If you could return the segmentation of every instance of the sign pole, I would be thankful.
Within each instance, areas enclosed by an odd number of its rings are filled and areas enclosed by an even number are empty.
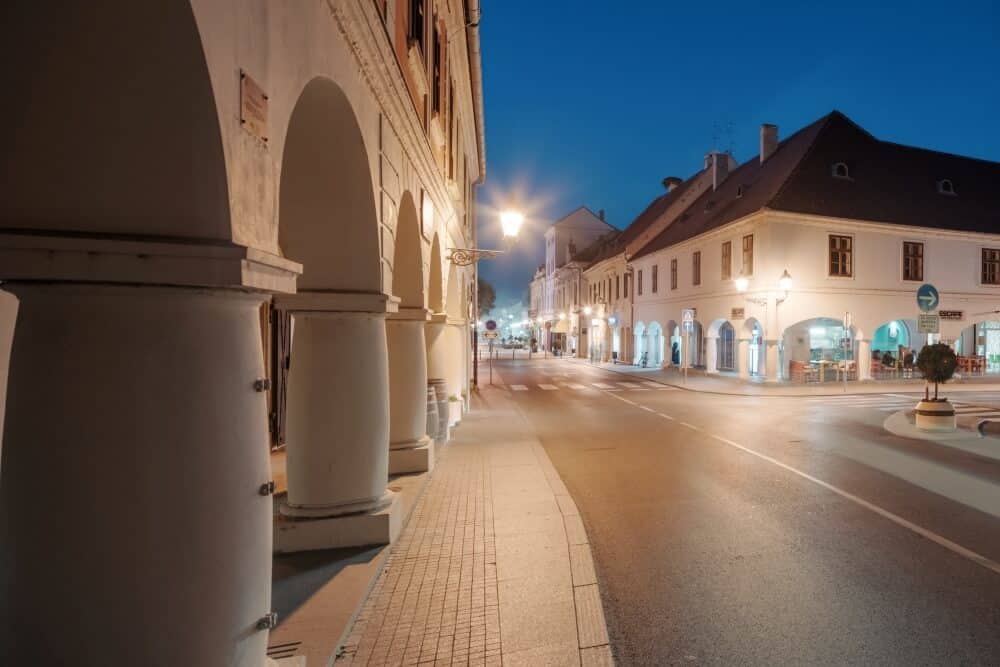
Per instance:
[[[493,372],[492,374],[493,366],[493,340],[491,337],[489,344],[488,354],[489,360],[489,382],[492,387],[493,384]]]

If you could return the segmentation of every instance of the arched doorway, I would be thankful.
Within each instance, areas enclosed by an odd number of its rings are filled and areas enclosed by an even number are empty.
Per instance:
[[[717,353],[717,368],[721,371],[736,371],[737,358],[735,328],[727,321],[722,323],[718,330]]]
[[[802,321],[786,328],[782,338],[782,347],[784,358],[784,364],[788,369],[789,378],[795,381],[801,378],[809,380],[815,379],[821,382],[838,379],[838,369],[844,361],[854,361],[854,357],[851,331],[843,326],[843,321],[839,319],[819,317]]]
[[[329,79],[315,78],[304,87],[290,117],[282,155],[279,195],[279,242],[285,255],[304,264],[298,295],[276,297],[275,304],[292,316],[287,397],[287,501],[280,507],[282,518],[275,526],[276,549],[282,551],[348,546],[365,531],[347,529],[343,516],[352,515],[350,522],[372,521],[379,542],[388,542],[392,536],[374,513],[392,510],[393,497],[387,490],[389,439],[389,388],[385,319],[392,306],[382,288],[379,227],[367,150],[351,104],[339,86]],[[403,290],[408,299],[420,300],[408,287]]]
[[[743,322],[738,343],[738,369],[741,377],[749,379],[763,375],[766,368],[766,350],[763,325],[755,318],[751,317]]]

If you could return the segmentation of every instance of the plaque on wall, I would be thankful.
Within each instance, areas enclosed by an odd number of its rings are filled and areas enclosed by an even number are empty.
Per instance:
[[[240,117],[241,125],[245,130],[265,143],[268,141],[267,128],[268,97],[256,81],[245,72],[241,71],[240,78]]]
[[[741,320],[745,319],[745,309],[741,307],[739,308],[731,308],[731,315],[730,320]]]
[[[958,321],[962,320],[964,316],[964,312],[959,310],[939,310],[938,314],[941,320],[947,320]]]

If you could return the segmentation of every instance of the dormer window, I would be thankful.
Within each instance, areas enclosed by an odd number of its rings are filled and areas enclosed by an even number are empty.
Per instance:
[[[737,188],[736,195],[737,198],[742,198],[742,197],[744,193],[744,186],[740,184]]]
[[[949,179],[942,179],[937,182],[937,189],[939,194],[949,195],[953,196],[957,194],[953,182]]]
[[[850,179],[849,169],[846,163],[840,162],[836,162],[832,167],[832,177],[848,180]]]

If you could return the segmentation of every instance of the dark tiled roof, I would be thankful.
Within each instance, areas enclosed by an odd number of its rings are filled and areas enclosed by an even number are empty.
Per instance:
[[[1000,163],[958,156],[878,140],[841,113],[834,111],[782,141],[773,155],[762,166],[757,156],[735,169],[716,191],[706,191],[670,226],[634,255],[640,257],[712,230],[764,208],[791,212],[960,231],[1000,233]],[[833,178],[832,166],[841,161],[849,167],[850,180]],[[943,178],[953,182],[957,196],[941,195],[936,184]]]
[[[580,262],[591,265],[620,252],[623,248],[620,244],[620,239],[623,233],[616,230],[608,233],[600,237],[572,257],[570,261]]]

